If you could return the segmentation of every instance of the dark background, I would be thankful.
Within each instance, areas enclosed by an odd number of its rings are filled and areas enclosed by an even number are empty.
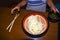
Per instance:
[[[22,1],[20,0],[0,0],[0,7],[11,7],[16,5],[20,2]]]
[[[20,2],[22,1],[20,0],[0,0],[0,7],[11,7],[16,5]],[[60,3],[60,0],[53,0],[54,4],[59,3]]]

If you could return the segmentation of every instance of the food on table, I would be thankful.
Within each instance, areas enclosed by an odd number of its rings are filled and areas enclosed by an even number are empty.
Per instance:
[[[57,17],[53,12],[50,16],[51,18],[56,19]]]
[[[31,15],[27,17],[24,22],[24,27],[28,33],[29,32],[31,34],[35,35],[43,33],[46,29],[47,27],[47,23],[44,17],[39,15]]]

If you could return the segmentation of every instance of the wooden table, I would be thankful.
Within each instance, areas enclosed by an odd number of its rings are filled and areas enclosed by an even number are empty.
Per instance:
[[[10,10],[11,12],[11,8],[0,8],[0,40],[28,40],[27,36],[25,35],[21,27],[23,26],[21,24],[23,19],[27,14],[33,12],[31,11],[21,10],[20,13],[20,15],[15,22],[11,32],[8,32],[6,29],[6,28],[13,19],[15,15],[16,14],[11,15]],[[58,40],[58,24],[56,23],[49,22],[49,26],[50,24],[49,29],[45,36],[43,36],[42,40]],[[46,14],[46,13],[44,15],[48,16]]]

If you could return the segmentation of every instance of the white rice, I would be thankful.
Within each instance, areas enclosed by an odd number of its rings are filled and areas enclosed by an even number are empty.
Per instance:
[[[41,21],[43,20],[39,21],[37,19],[38,16],[30,16],[28,19],[27,24],[28,28],[30,32],[30,33],[35,34],[40,34],[42,30],[44,28],[43,24],[44,25]]]

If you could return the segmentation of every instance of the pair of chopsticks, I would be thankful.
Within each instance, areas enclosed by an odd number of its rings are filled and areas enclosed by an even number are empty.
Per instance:
[[[20,14],[17,13],[14,18],[11,22],[6,29],[6,30],[10,29],[9,30],[10,33],[13,26],[15,21],[18,17]]]

